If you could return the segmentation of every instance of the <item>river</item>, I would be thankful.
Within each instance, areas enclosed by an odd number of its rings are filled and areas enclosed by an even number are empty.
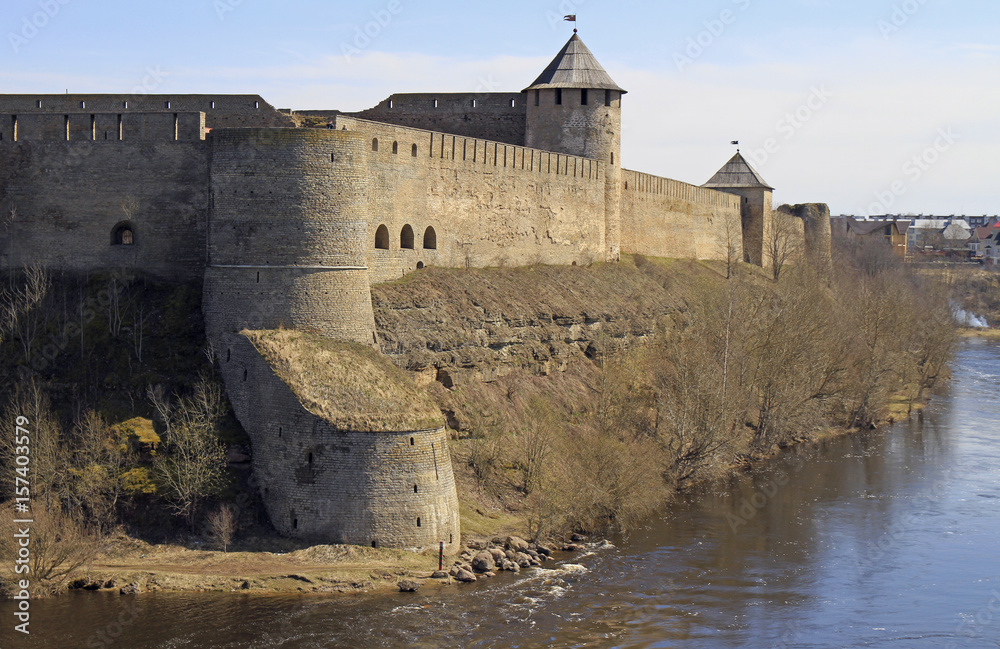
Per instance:
[[[31,639],[14,638],[11,603],[0,604],[2,647],[102,647],[182,649],[257,648],[621,647],[713,649],[728,648],[1000,648],[1000,343],[974,339],[963,342],[954,361],[954,377],[923,414],[881,431],[831,440],[788,453],[764,466],[687,496],[655,520],[608,546],[565,557],[551,569],[501,576],[485,583],[408,594],[325,598],[239,595],[146,594],[136,598],[82,592],[33,604]]]

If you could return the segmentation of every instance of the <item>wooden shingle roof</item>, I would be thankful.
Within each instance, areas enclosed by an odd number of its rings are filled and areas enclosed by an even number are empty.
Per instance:
[[[774,190],[771,186],[766,183],[761,176],[746,160],[738,151],[703,187],[710,188],[760,188]]]
[[[627,92],[615,83],[576,33],[574,34],[564,47],[537,79],[525,91],[555,88],[604,89],[619,91],[623,94]]]

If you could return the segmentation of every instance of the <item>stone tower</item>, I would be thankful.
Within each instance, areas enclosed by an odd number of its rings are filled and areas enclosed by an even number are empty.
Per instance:
[[[765,242],[771,231],[772,187],[767,184],[756,170],[752,168],[743,156],[737,151],[736,155],[725,164],[703,187],[714,189],[741,197],[741,215],[743,238],[743,246],[745,261],[759,266],[765,266],[764,251]]]
[[[538,78],[525,91],[527,100],[525,145],[529,147],[599,160],[605,170],[606,193],[605,200],[606,232],[605,248],[607,261],[616,261],[620,258],[621,235],[620,211],[621,189],[621,100],[626,91],[617,85],[574,31],[574,35]]]

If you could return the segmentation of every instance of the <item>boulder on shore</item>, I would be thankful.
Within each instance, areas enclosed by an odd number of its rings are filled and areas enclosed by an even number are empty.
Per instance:
[[[472,560],[472,567],[475,573],[485,573],[493,571],[496,567],[496,563],[493,554],[489,552],[483,551],[477,554]]]

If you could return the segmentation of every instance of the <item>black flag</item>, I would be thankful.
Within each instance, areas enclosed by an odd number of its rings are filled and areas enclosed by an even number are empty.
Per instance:
[[[739,141],[732,141],[731,144],[734,145],[739,145]]]

